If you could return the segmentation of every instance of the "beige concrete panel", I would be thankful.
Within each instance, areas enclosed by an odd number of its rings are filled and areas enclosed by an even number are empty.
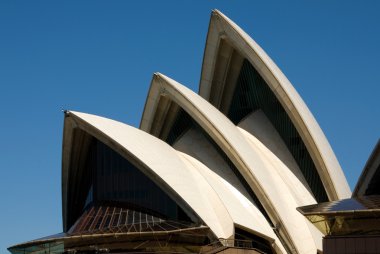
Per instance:
[[[214,22],[211,22],[213,18],[212,16],[211,18],[206,41],[206,45],[207,51],[205,49],[202,66],[201,83],[204,83],[204,86],[199,86],[199,92],[205,99],[209,99],[211,88],[211,84],[213,76],[219,45],[219,29],[214,25],[218,25]]]
[[[214,106],[219,107],[222,97],[222,92],[224,89],[225,84],[230,62],[233,54],[233,50],[229,45],[228,43],[224,43],[221,40],[219,48],[218,57],[215,64],[214,73],[215,73],[212,81],[211,90],[211,94],[214,96],[210,97],[210,98],[209,102],[214,105]]]
[[[253,112],[243,119],[238,125],[238,126],[246,131],[252,135],[256,138],[268,148],[276,157],[282,161],[290,171],[294,174],[310,193],[312,193],[307,182],[302,173],[297,163],[287,147],[285,143],[277,131],[274,127],[269,120],[261,110],[256,110],[258,111]]]
[[[197,171],[201,173],[202,175],[212,187],[225,205],[235,224],[251,231],[255,234],[267,240],[274,245],[277,253],[286,253],[286,252],[280,241],[275,234],[267,221],[255,205],[248,199],[237,189],[222,177],[214,172],[194,158],[184,153],[181,153],[184,159],[189,161]]]
[[[191,183],[186,183],[192,188],[197,188],[198,194],[201,196],[195,197],[203,202],[198,202],[200,209],[206,209],[213,214],[218,215],[223,217],[211,218],[216,221],[211,222],[209,218],[206,222],[208,224],[218,224],[225,230],[223,231],[231,230],[231,223],[233,223],[233,219],[227,208],[222,200],[223,197],[220,197],[210,184],[208,183],[202,174],[198,171],[194,169],[193,165],[188,160],[184,160],[182,156],[178,153],[179,156],[183,162],[187,167],[187,172],[193,177],[190,179],[186,179],[187,181],[191,180]],[[232,234],[225,234],[224,238],[226,239],[234,237],[234,230]],[[207,207],[204,206],[207,201],[208,203]],[[193,158],[193,162],[197,160]],[[197,163],[201,164],[200,162]]]
[[[316,253],[316,247],[305,220],[296,210],[297,204],[288,188],[276,172],[267,170],[270,165],[266,160],[262,158],[262,155],[254,150],[245,137],[236,127],[233,123],[226,118],[223,114],[201,97],[175,81],[161,74],[156,74],[153,79],[152,86],[160,87],[165,90],[166,96],[168,96],[190,114],[194,119],[213,139],[218,144],[237,167],[257,196],[273,221],[277,225],[277,229],[282,238],[295,253]]]
[[[324,235],[308,220],[306,220],[306,223],[314,240],[315,243],[318,250],[318,253],[322,253],[323,247],[323,239]]]
[[[160,98],[161,91],[158,90],[157,87],[153,87],[152,84],[151,84],[146,101],[144,107],[143,114],[140,123],[140,129],[143,130],[150,130],[154,120]]]
[[[263,160],[267,163],[268,170],[275,172],[277,172],[278,177],[282,178],[283,183],[288,187],[289,191],[292,195],[296,201],[296,205],[294,209],[299,206],[309,205],[317,203],[313,196],[309,190],[291,170],[274,154],[263,144],[255,137],[244,130],[238,127],[238,128],[247,139],[249,142],[253,150],[260,155]]]
[[[232,221],[227,210],[215,192],[203,177],[197,172],[188,168],[188,166],[182,159],[175,150],[164,142],[140,130],[122,123],[109,119],[93,115],[76,112],[67,112],[68,117],[73,119],[77,126],[100,140],[125,157],[140,165],[139,169],[154,181],[186,210],[186,206],[190,207],[210,228],[218,238],[230,238],[233,234],[234,230]]]
[[[273,173],[273,177],[280,177],[282,180],[282,184],[288,188],[282,188],[286,191],[293,197],[295,206],[291,209],[295,210],[298,207],[307,205],[316,204],[316,201],[308,188],[304,186],[302,182],[277,156],[255,137],[245,130],[238,127],[238,128],[249,141],[251,145],[253,150],[260,154],[262,158],[266,161],[267,165],[267,170]],[[322,239],[323,235],[303,216],[299,214],[303,218],[307,225],[310,233],[318,250],[322,250]],[[291,202],[288,198],[287,202]]]
[[[258,44],[239,27],[233,22],[220,12],[216,10],[212,14],[203,62],[200,89],[200,95],[208,100],[209,98],[214,67],[211,65],[217,58],[218,49],[214,49],[220,39],[228,40],[234,48],[250,61],[270,87],[285,109],[299,132],[315,164],[326,190],[330,200],[348,198],[351,194],[348,184],[339,164],[324,134],[304,102],[289,81],[277,66]],[[208,45],[213,45],[209,49]]]
[[[244,58],[238,53],[234,50],[229,65],[223,91],[220,91],[221,95],[222,93],[222,98],[221,103],[219,107],[217,107],[223,114],[227,115],[234,93],[233,93],[235,89],[238,78],[239,78],[240,70],[243,64],[244,60]]]
[[[192,128],[180,137],[178,141],[173,144],[173,148],[177,150],[187,154],[193,157],[205,165],[207,168],[215,173],[235,187],[241,193],[248,199],[253,202],[250,196],[245,189],[243,185],[220,155],[215,149],[209,141],[196,129]]]
[[[193,164],[201,162],[207,170],[203,175],[210,184],[222,199],[233,219],[234,223],[255,231],[258,226],[253,224],[257,219],[248,213],[253,202],[244,188],[237,178],[231,171],[229,167],[215,150],[211,144],[207,141],[201,133],[195,129],[190,129],[184,134],[173,144],[173,148],[191,156],[186,157],[194,158],[198,161]],[[293,196],[296,200],[297,206],[301,206],[309,204],[316,204],[315,200],[298,176],[295,175],[293,171],[289,172],[289,168],[275,156],[278,154],[271,154],[263,144],[258,144],[263,152],[263,157],[267,157],[268,161],[278,173],[291,191]],[[245,119],[242,125],[251,128],[260,128],[267,129],[273,136],[277,134],[270,131],[273,126],[268,126],[268,119],[261,119],[266,116],[255,111],[250,117]],[[322,238],[322,234],[312,225],[309,222],[310,226],[309,229],[313,236],[314,242],[321,251]],[[232,194],[236,194],[233,198],[221,191],[218,191],[218,187],[213,186],[221,182],[223,183],[222,187],[226,187],[231,190]],[[273,238],[275,235],[269,225],[255,206],[255,209],[265,221],[266,227],[270,229],[271,234],[266,234]],[[280,137],[271,137],[269,141],[273,139],[277,145],[282,141]],[[275,147],[279,152],[283,152],[284,147]],[[255,120],[255,126],[250,125],[250,120]],[[218,180],[218,182],[213,184],[212,179]],[[261,126],[257,126],[257,122],[260,122]],[[242,213],[240,217],[236,215]],[[285,153],[284,157],[289,156]],[[239,200],[241,202],[236,204]],[[248,221],[246,218],[250,218]]]

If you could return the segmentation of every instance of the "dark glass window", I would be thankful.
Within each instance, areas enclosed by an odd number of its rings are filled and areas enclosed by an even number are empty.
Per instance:
[[[71,192],[69,197],[68,224],[69,229],[81,215],[86,208],[95,204],[111,204],[119,205],[134,210],[157,216],[164,219],[167,219],[192,222],[180,206],[167,195],[159,186],[143,173],[133,164],[118,153],[100,141],[91,136],[91,141],[85,149],[86,153],[79,152],[83,157],[84,153],[87,159],[81,159],[86,162],[76,167],[79,173],[77,173],[71,177]],[[94,222],[97,226],[103,225],[108,226],[112,224],[110,220],[111,216],[106,215],[104,221],[99,221],[93,218]],[[122,214],[121,219],[125,220],[126,216]],[[80,135],[89,135],[83,133]]]
[[[302,139],[285,110],[265,81],[250,63],[248,60],[245,59],[239,75],[234,93],[227,116],[234,124],[238,124],[242,119],[252,112],[261,109],[275,128],[287,146],[298,165],[310,187],[317,201],[322,202],[328,201],[328,198],[314,163]]]
[[[170,145],[173,145],[177,139],[178,139],[188,130],[193,126],[194,122],[190,115],[185,111],[181,108],[180,108],[174,121],[171,127],[167,137],[165,141],[166,142]]]
[[[94,181],[96,201],[103,201],[108,202],[113,201],[130,204],[130,206],[137,208],[150,210],[169,218],[178,218],[178,213],[179,207],[167,194],[130,162],[106,145],[96,139],[91,148],[93,168],[95,177]]]
[[[253,248],[261,251],[261,252],[270,254],[273,253],[271,246],[269,242],[263,238],[258,236],[239,228],[235,228],[235,245],[236,247],[249,248]]]
[[[86,207],[94,201],[93,198],[93,187],[92,184],[88,192],[84,207]]]
[[[376,171],[369,184],[368,187],[365,192],[365,195],[380,195],[380,165],[379,165],[376,170]]]

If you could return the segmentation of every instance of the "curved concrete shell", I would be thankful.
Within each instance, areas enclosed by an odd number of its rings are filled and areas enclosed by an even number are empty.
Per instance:
[[[65,111],[62,157],[62,207],[64,231],[62,235],[15,246],[14,253],[20,253],[30,249],[50,250],[50,242],[61,246],[66,243],[61,252],[80,252],[97,253],[101,251],[115,253],[132,251],[150,253],[154,250],[179,253],[215,253],[231,247],[246,247],[254,252],[314,254],[321,251],[322,234],[313,227],[295,208],[350,196],[350,190],[337,160],[321,129],[307,107],[286,77],[260,47],[234,23],[218,11],[213,11],[209,28],[203,62],[199,95],[175,81],[159,73],[154,74],[149,91],[139,129],[104,117],[71,111]],[[376,153],[355,193],[361,193],[377,183],[369,181],[379,170],[379,157]],[[87,243],[83,236],[91,238]],[[161,246],[161,241],[165,241],[167,245]]]
[[[135,162],[139,164],[144,173],[166,190],[170,196],[181,205],[190,214],[193,210],[196,216],[199,216],[210,228],[218,238],[223,238],[228,239],[234,235],[233,221],[223,203],[218,196],[199,172],[191,169],[176,152],[176,151],[164,142],[138,129],[116,121],[93,115],[71,111],[66,113],[63,162],[63,198],[67,192],[70,187],[66,177],[69,173],[70,158],[69,158],[71,146],[70,133],[75,128],[80,128],[100,140],[125,157],[130,159],[133,158]],[[63,202],[63,207],[67,206],[64,197]],[[66,215],[63,214],[64,220]]]
[[[326,138],[318,124],[304,102],[289,81],[277,66],[258,44],[239,27],[233,22],[219,11],[215,10],[212,14],[207,39],[203,62],[199,93],[204,98],[209,101],[215,106],[222,111],[228,109],[228,102],[231,98],[234,84],[238,78],[240,68],[244,59],[248,60],[262,77],[273,92],[287,113],[306,146],[309,153],[313,160],[329,200],[335,200],[349,197],[351,193],[344,175],[336,158]]]
[[[266,160],[264,156],[255,149],[252,149],[252,144],[242,132],[218,110],[205,100],[187,88],[181,85],[175,81],[161,74],[155,74],[151,86],[142,120],[141,128],[148,132],[153,132],[151,123],[156,114],[164,112],[159,104],[161,98],[169,99],[176,103],[193,117],[193,118],[211,137],[226,154],[237,167],[261,202],[276,227],[276,230],[291,251],[299,253],[315,253],[321,246],[319,240],[315,241],[309,229],[308,223],[305,220],[296,210],[299,205],[305,203],[314,202],[309,193],[305,200],[306,191],[299,195],[294,195],[273,166]],[[302,184],[294,178],[293,184],[303,189]],[[304,202],[297,202],[297,197],[302,196]]]
[[[184,153],[181,153],[185,160],[191,163],[202,175],[219,196],[228,211],[236,226],[249,230],[273,243],[272,244],[277,253],[286,253],[286,252],[280,241],[275,234],[265,218],[261,213],[256,206],[252,204],[249,200],[227,181],[209,169],[197,160],[190,156]]]

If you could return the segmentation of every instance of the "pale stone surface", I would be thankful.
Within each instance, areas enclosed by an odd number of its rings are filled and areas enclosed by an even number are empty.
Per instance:
[[[279,233],[297,253],[314,253],[318,250],[313,237],[303,216],[295,210],[298,205],[292,192],[272,166],[262,155],[257,147],[253,147],[247,137],[240,132],[236,126],[219,111],[198,95],[175,81],[161,74],[156,74],[153,79],[152,84],[152,90],[165,90],[165,96],[168,96],[192,116],[196,122],[200,125],[221,148],[236,166],[260,200],[271,218],[278,226]]]
[[[189,155],[183,153],[182,156],[192,164],[199,171],[212,187],[219,196],[224,204],[236,225],[249,230],[269,241],[274,243],[277,253],[286,253],[280,241],[275,234],[265,218],[257,208],[256,206],[252,204],[250,200],[240,193],[236,188],[223,178]]]
[[[231,85],[236,79],[238,71],[237,66],[244,57],[255,67],[279,100],[295,126],[306,146],[315,164],[329,199],[334,200],[349,197],[351,193],[341,168],[325,136],[310,111],[289,81],[258,44],[234,23],[218,11],[214,11],[211,19],[203,62],[199,96],[168,77],[158,73],[153,77],[140,126],[141,129],[156,136],[158,132],[168,133],[170,124],[161,123],[168,113],[166,109],[169,100],[183,108],[203,128],[236,166],[257,196],[274,223],[282,239],[294,253],[315,253],[321,249],[321,234],[294,209],[299,206],[315,203],[309,187],[296,163],[276,131],[261,114],[253,114],[243,121],[238,128],[217,109],[205,100],[209,101],[225,112],[232,94],[224,94],[233,91]],[[210,167],[205,171],[200,170],[216,191],[222,180],[211,177],[215,173],[221,177],[226,170],[225,165],[189,130],[174,146],[178,149],[196,157]],[[242,215],[225,205],[234,222],[240,221]],[[234,179],[226,174],[224,181],[238,190],[240,186],[233,184]],[[185,156],[194,165],[201,162]],[[263,225],[260,232],[270,236]],[[176,112],[169,111],[172,119]],[[233,75],[227,76],[233,67]],[[219,173],[215,168],[219,165],[221,169]],[[234,55],[237,61],[231,61]],[[200,144],[199,151],[195,149]],[[223,60],[217,62],[218,57]],[[160,119],[156,123],[153,119]]]
[[[252,135],[256,138],[268,148],[276,157],[282,161],[286,166],[298,179],[308,190],[311,194],[312,193],[297,163],[279,134],[262,111],[258,110],[253,112],[241,121],[238,126],[246,131]]]
[[[253,202],[251,198],[244,188],[242,184],[232,171],[223,159],[204,136],[195,129],[190,129],[177,141],[173,144],[173,148],[177,150],[187,154],[195,158],[202,163],[207,166],[210,170],[214,172],[234,186],[241,193],[248,199]]]
[[[100,140],[125,157],[135,159],[145,167],[139,169],[154,181],[174,199],[180,204],[184,202],[207,224],[217,237],[224,238],[229,238],[234,235],[233,222],[227,210],[224,206],[219,197],[199,172],[189,169],[189,167],[172,147],[160,140],[140,130],[122,123],[109,119],[93,115],[76,112],[68,112],[68,117],[82,129]],[[183,207],[185,211],[187,207]]]
[[[218,56],[218,47],[220,39],[228,40],[234,48],[250,61],[274,92],[290,117],[305,143],[310,154],[317,168],[330,200],[334,200],[347,198],[352,195],[345,177],[335,156],[327,140],[318,124],[304,102],[286,77],[277,66],[258,44],[237,25],[219,11],[215,10],[212,16],[209,29],[203,63],[200,87],[200,95],[204,98],[209,99],[214,70],[215,62]]]
[[[344,198],[350,196],[348,185],[332,150],[319,126],[301,98],[284,75],[260,47],[249,36],[230,20],[218,11],[214,11],[211,21],[204,56],[200,88],[200,96],[173,80],[159,73],[154,75],[146,102],[140,125],[141,130],[113,120],[93,115],[71,111],[65,113],[65,120],[62,163],[63,220],[65,225],[69,174],[73,142],[73,135],[75,128],[79,128],[98,139],[129,160],[141,170],[144,174],[155,182],[196,221],[199,217],[212,231],[219,238],[234,238],[234,226],[240,227],[271,242],[276,253],[286,253],[283,243],[289,248],[291,253],[316,253],[321,247],[322,234],[295,209],[297,207],[316,203],[308,185],[297,165],[280,136],[262,112],[254,112],[242,120],[237,127],[224,115],[208,101],[224,110],[228,108],[228,101],[232,98],[233,84],[237,78],[242,59],[247,58],[263,77],[284,107],[303,139],[316,165],[320,176],[330,199]],[[180,107],[188,113],[226,154],[238,169],[258,198],[275,226],[274,231],[238,179],[208,140],[195,129],[188,130],[172,147],[154,136],[167,135]],[[242,253],[247,251],[234,249]]]
[[[251,144],[253,149],[262,155],[262,157],[267,163],[267,170],[273,171],[273,177],[280,177],[282,180],[283,184],[287,186],[289,193],[293,197],[297,207],[303,206],[311,204],[316,204],[316,201],[310,191],[304,185],[296,175],[273,153],[263,144],[255,137],[243,129],[239,128],[239,129],[247,138]],[[317,249],[322,250],[322,239],[323,235],[305,218],[304,218],[311,234],[316,245]],[[275,172],[277,172],[277,176],[275,176]],[[288,198],[287,202],[290,200]]]

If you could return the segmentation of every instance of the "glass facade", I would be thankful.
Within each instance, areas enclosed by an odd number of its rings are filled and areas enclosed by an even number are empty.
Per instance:
[[[380,165],[379,165],[376,170],[375,173],[370,182],[368,185],[368,187],[365,192],[365,195],[380,195]]]
[[[63,241],[53,241],[55,242],[50,242],[32,245],[24,247],[18,248],[12,248],[8,250],[13,254],[60,254],[64,253],[64,245]]]
[[[72,184],[80,186],[74,187],[74,189],[82,190],[77,192],[72,197],[71,204],[76,203],[76,206],[69,206],[69,218],[70,222],[69,227],[75,223],[75,222],[87,207],[94,204],[118,204],[136,211],[140,211],[163,218],[184,221],[191,221],[184,211],[154,182],[129,161],[109,147],[93,137],[87,149],[87,158],[81,170],[86,173],[81,174],[82,179],[78,179]]]
[[[176,204],[167,194],[130,162],[101,142],[96,139],[91,150],[93,168],[96,173],[94,175],[94,194],[97,201],[115,201],[125,203],[138,208],[147,209],[158,213],[170,218],[178,218],[178,212],[179,208]]]
[[[272,251],[271,245],[268,241],[243,229],[242,229],[235,227],[235,241],[236,239],[234,246],[239,247],[239,243],[243,243],[241,244],[244,245],[240,247],[246,247],[253,248],[267,254],[273,254],[273,249]],[[243,246],[246,245],[248,240],[249,246]],[[243,241],[238,241],[241,240]]]
[[[165,140],[165,142],[172,146],[184,133],[195,125],[195,123],[190,115],[185,111],[181,108],[180,108],[175,119]]]
[[[87,209],[82,215],[75,225],[69,230],[68,235],[98,234],[115,233],[155,232],[176,230],[193,228],[195,223],[170,220],[166,220],[149,214],[122,207],[112,206],[101,206],[95,205]],[[198,228],[206,227],[201,225]]]
[[[253,66],[252,66],[248,60],[244,60],[237,82],[236,86],[227,116],[236,125],[245,117],[252,112],[261,109],[275,128],[287,146],[302,172],[318,203],[328,201],[328,197],[313,161],[303,141],[288,115],[276,96]]]

